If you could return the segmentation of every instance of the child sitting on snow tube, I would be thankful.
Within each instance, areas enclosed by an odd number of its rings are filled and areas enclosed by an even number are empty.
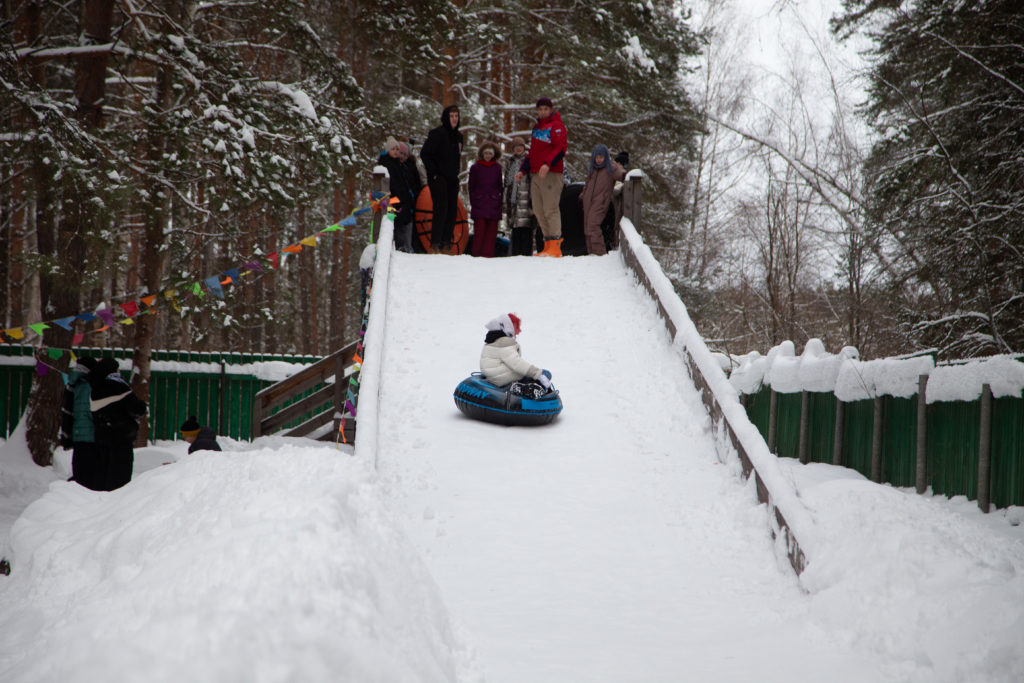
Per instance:
[[[515,338],[521,331],[521,320],[514,312],[498,316],[486,324],[487,332],[480,358],[480,369],[486,380],[499,387],[504,387],[519,380],[532,380],[539,383],[547,391],[551,386],[551,372],[532,365],[522,358],[520,348]]]

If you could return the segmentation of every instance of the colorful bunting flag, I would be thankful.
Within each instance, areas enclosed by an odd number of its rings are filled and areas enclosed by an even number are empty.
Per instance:
[[[156,299],[156,295],[151,295],[141,298],[141,302],[151,309],[154,305]]]
[[[239,269],[235,268],[224,271],[224,272],[229,282],[235,282],[239,281],[240,277]]]
[[[82,321],[87,322],[93,321],[93,320],[97,319],[97,314],[90,312],[85,312],[76,315],[75,318]]]
[[[96,315],[105,323],[104,327],[100,329],[106,329],[114,324],[113,315],[113,311],[108,308],[104,308],[96,311]]]
[[[45,364],[40,361],[37,361],[36,368],[37,375],[41,377],[47,375],[49,371],[49,369]]]
[[[182,310],[177,298],[175,289],[169,289],[164,292],[165,299],[169,301],[174,309],[179,312]]]
[[[212,294],[221,299],[224,299],[224,293],[218,276],[212,276],[203,280]]]
[[[299,244],[312,247],[317,247],[317,241],[316,236],[310,236],[301,240]]]
[[[20,340],[24,338],[24,334],[22,328],[11,328],[7,329],[4,329],[4,333],[16,340]]]
[[[36,323],[28,326],[31,329],[38,335],[42,336],[44,331],[45,330],[51,327],[45,323]]]
[[[72,344],[77,346],[83,341],[84,337],[84,333],[77,333],[73,335]]]
[[[119,304],[119,306],[129,318],[133,317],[139,310],[138,303],[139,302],[132,301],[128,302]]]
[[[281,250],[282,252],[287,253],[299,253],[302,249],[301,245],[297,244],[293,244],[286,247]]]
[[[50,359],[58,360],[64,356],[64,350],[59,348],[51,348],[53,347],[47,349],[47,353]]]
[[[68,331],[72,330],[71,324],[76,320],[76,316],[71,316],[63,318],[54,321],[55,324],[59,326]]]
[[[279,256],[276,252],[271,252],[273,253],[268,254],[266,258],[271,262],[272,267],[276,269],[280,267],[280,263]]]

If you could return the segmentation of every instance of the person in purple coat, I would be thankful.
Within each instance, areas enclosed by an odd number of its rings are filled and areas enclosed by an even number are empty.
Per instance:
[[[501,153],[496,143],[487,141],[480,146],[477,161],[469,168],[468,189],[471,206],[471,216],[474,226],[472,256],[494,257],[498,225],[502,212],[503,174],[502,168],[498,163]]]

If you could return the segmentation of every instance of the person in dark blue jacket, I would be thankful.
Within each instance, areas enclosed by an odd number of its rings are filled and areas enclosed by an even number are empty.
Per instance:
[[[216,433],[212,428],[205,426],[199,424],[196,416],[190,416],[181,426],[180,431],[185,441],[191,444],[187,452],[190,453],[200,450],[222,451],[216,439]]]

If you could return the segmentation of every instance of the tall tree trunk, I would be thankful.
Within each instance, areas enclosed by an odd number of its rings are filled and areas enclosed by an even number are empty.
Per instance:
[[[149,194],[150,202],[143,213],[145,222],[140,260],[141,276],[147,295],[161,294],[164,236],[167,232],[171,208],[170,192],[157,181],[153,181]],[[133,361],[132,388],[135,394],[148,405],[150,401],[151,362],[157,321],[153,315],[144,314],[136,317]],[[147,154],[151,171],[157,176],[162,175],[158,169],[168,151],[167,139],[160,125],[151,125],[148,137]],[[158,72],[154,98],[157,117],[171,108],[172,94],[171,74],[169,68],[160,68]],[[144,415],[140,421],[136,445],[144,446],[148,439],[148,415]]]
[[[70,198],[59,207],[62,216],[58,224],[54,217],[58,210],[55,201],[38,202],[37,229],[38,250],[41,256],[54,258],[59,267],[40,274],[40,310],[53,310],[62,315],[72,315],[77,311],[82,272],[81,263],[85,253],[81,239],[89,218],[81,208],[88,206],[87,197]],[[43,467],[52,464],[52,452],[56,446],[60,419],[60,405],[63,388],[61,375],[55,371],[36,377],[31,389],[26,414],[27,444],[34,462]],[[76,58],[76,113],[82,128],[93,129],[101,126],[108,56],[105,51]],[[114,0],[83,0],[81,20],[84,44],[101,44],[110,41]],[[73,333],[52,325],[44,334],[44,346],[69,349]],[[48,176],[44,172],[37,177],[42,183]],[[60,360],[66,365],[67,355]]]

